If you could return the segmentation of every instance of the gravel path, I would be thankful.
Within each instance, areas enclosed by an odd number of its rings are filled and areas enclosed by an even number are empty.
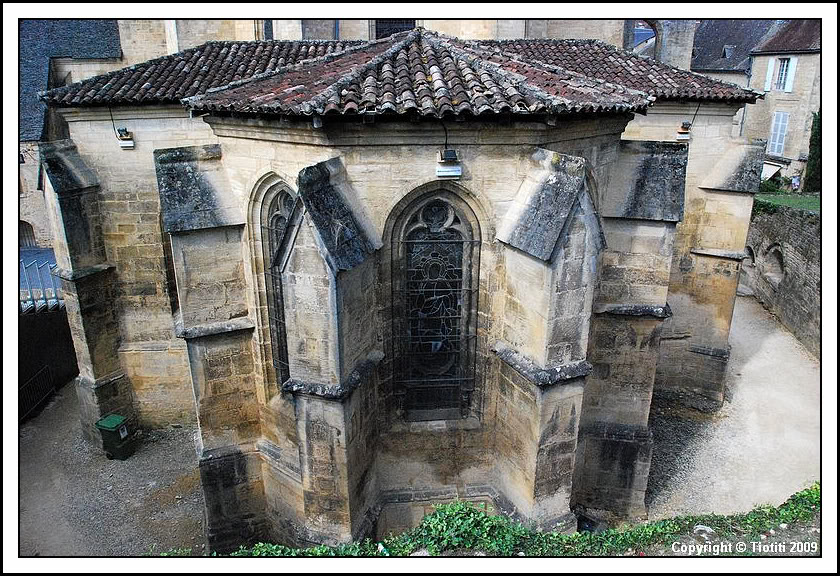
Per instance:
[[[192,548],[195,553],[202,553],[204,545],[203,526],[204,521],[203,498],[200,488],[193,429],[170,429],[145,433],[135,454],[125,461],[107,460],[103,452],[94,449],[82,441],[75,390],[72,385],[65,385],[41,413],[19,429],[20,465],[20,531],[19,552],[21,556],[117,556],[140,555],[177,548]]]
[[[791,495],[820,478],[820,363],[752,297],[737,297],[730,336],[731,352],[727,375],[727,400],[719,412],[711,415],[674,407],[655,399],[651,409],[651,427],[654,438],[654,450],[647,496],[651,520],[682,514],[730,513],[745,512],[760,504],[779,505]]]

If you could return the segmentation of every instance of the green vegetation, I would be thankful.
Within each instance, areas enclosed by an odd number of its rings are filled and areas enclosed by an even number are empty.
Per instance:
[[[821,200],[820,196],[803,195],[793,194],[759,194],[755,196],[754,209],[754,213],[774,213],[777,206],[785,206],[801,210],[813,211],[819,213],[821,208]]]
[[[809,145],[809,154],[803,186],[803,192],[813,194],[819,194],[821,191],[821,109],[813,115],[812,127]]]
[[[790,178],[782,177],[777,174],[776,176],[767,179],[760,182],[759,189],[759,194],[764,195],[789,195],[793,193],[792,188],[792,179]]]
[[[491,555],[508,556],[603,556],[622,555],[628,548],[636,550],[651,546],[671,544],[677,537],[692,534],[694,526],[702,524],[711,528],[721,537],[737,537],[743,539],[759,539],[762,533],[786,524],[811,520],[821,504],[821,486],[818,482],[811,487],[795,494],[779,507],[767,506],[758,507],[748,513],[728,516],[718,515],[687,516],[594,533],[564,534],[534,530],[502,515],[490,516],[469,503],[458,501],[436,507],[435,512],[425,517],[417,528],[377,543],[370,540],[333,547],[322,546],[300,549],[260,542],[250,548],[242,547],[231,556],[406,556],[419,549],[426,549],[430,555],[438,555],[445,551],[464,550],[481,550]]]
[[[165,557],[186,556],[193,556],[193,549],[188,547],[184,548],[171,548],[165,551],[157,553],[156,550],[156,545],[152,545],[146,555],[149,556],[161,556]]]

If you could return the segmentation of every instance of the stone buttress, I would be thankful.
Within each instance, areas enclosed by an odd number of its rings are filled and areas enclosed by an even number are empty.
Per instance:
[[[101,436],[94,424],[108,413],[117,412],[130,420],[135,420],[133,390],[120,365],[118,354],[120,335],[117,311],[118,292],[113,265],[106,260],[101,220],[98,177],[85,164],[71,139],[41,144],[41,159],[47,174],[46,200],[53,228],[57,267],[54,272],[62,281],[66,309],[79,367],[75,385],[79,399],[82,434],[89,441],[101,446]]]
[[[598,207],[603,220],[607,246],[601,255],[587,359],[593,366],[584,391],[575,474],[573,502],[588,514],[606,520],[646,517],[645,495],[653,446],[648,421],[659,352],[660,336],[663,320],[671,315],[667,300],[675,225],[682,217],[688,147],[682,144],[622,140],[607,188],[601,190]]]

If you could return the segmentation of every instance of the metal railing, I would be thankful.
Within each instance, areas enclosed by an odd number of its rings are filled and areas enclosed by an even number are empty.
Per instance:
[[[64,308],[64,301],[60,290],[56,285],[55,278],[52,272],[58,265],[47,262],[39,263],[35,260],[26,265],[21,258],[20,265],[22,274],[21,278],[25,280],[25,289],[21,289],[19,301],[21,314],[53,311]],[[47,268],[46,274],[49,279],[49,284],[45,286],[42,274],[43,268]],[[33,276],[37,281],[37,285],[33,280]]]

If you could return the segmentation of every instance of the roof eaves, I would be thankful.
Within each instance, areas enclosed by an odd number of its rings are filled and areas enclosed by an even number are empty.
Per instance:
[[[690,70],[684,70],[657,60],[647,58],[597,39],[589,39],[574,41],[551,39],[549,40],[555,43],[564,43],[595,44],[603,47],[618,55],[623,54],[633,58],[637,58],[655,61],[657,65],[695,76],[703,76]],[[732,97],[722,99],[725,101],[744,101],[749,102],[751,97],[754,104],[756,98],[763,98],[762,94],[740,86],[736,84],[716,79],[712,80],[735,88],[744,93],[744,98]],[[686,99],[691,100],[695,98],[702,100],[709,99],[697,96],[689,97],[680,96],[678,93],[665,95],[659,99]],[[714,100],[722,100],[720,99],[711,99]]]
[[[754,55],[768,55],[791,54],[817,54],[821,53],[821,49],[808,49],[792,50],[794,49],[786,50],[754,50],[749,54]]]

